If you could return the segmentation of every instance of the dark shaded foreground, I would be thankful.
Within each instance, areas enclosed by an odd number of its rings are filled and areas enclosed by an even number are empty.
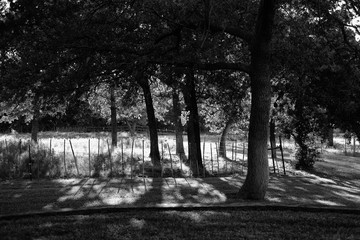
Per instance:
[[[324,212],[313,212],[261,210],[239,210],[235,208],[231,210],[197,210],[187,211],[151,210],[121,211],[114,213],[86,215],[61,215],[25,218],[14,220],[0,220],[0,233],[1,239],[360,239],[360,214]]]

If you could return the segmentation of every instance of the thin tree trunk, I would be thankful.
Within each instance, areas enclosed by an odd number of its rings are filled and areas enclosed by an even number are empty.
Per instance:
[[[276,6],[275,0],[262,0],[260,3],[255,33],[251,47],[251,68],[250,72],[252,101],[251,102],[251,111],[249,128],[248,151],[248,172],[244,183],[239,192],[240,197],[248,199],[264,199],[268,187],[269,179],[269,167],[267,155],[268,123],[269,123],[271,98],[270,67],[270,46]]]
[[[184,95],[185,103],[189,112],[189,117],[187,130],[189,147],[188,151],[189,153],[188,159],[188,163],[191,163],[190,169],[191,168],[195,176],[198,173],[203,173],[203,166],[201,152],[200,131],[198,110],[195,86],[195,79],[194,74],[195,73],[191,72],[186,75],[186,85],[184,89]]]
[[[111,108],[110,106],[111,112],[111,129],[112,143],[112,147],[116,147],[117,145],[117,123],[116,110],[115,91],[115,85],[116,84],[112,83],[110,85],[110,98]]]
[[[274,148],[276,147],[276,143],[275,128],[275,123],[274,119],[271,119],[270,122],[269,130],[270,136],[270,146],[272,146]],[[276,149],[273,149],[271,150],[272,158],[272,159],[276,159]]]
[[[328,134],[327,138],[328,142],[327,140],[327,144],[329,147],[333,147],[334,145],[334,130],[331,126],[328,130]]]
[[[146,106],[147,116],[148,120],[148,124],[150,139],[150,155],[152,162],[156,167],[160,167],[160,154],[158,144],[158,139],[157,126],[154,107],[153,108],[153,103],[150,88],[149,82],[148,81],[142,73],[141,73],[137,75],[138,79],[138,84],[142,87],[144,94]]]
[[[31,139],[33,143],[37,144],[38,142],[39,123],[40,113],[40,109],[39,98],[38,94],[35,94],[35,96],[33,100],[33,115],[31,133]]]
[[[172,93],[173,107],[173,120],[175,125],[176,145],[176,153],[183,161],[185,157],[185,153],[183,143],[183,128],[181,120],[181,108],[179,99],[179,95],[176,89],[174,88]]]
[[[219,147],[219,156],[226,158],[226,141],[227,135],[233,123],[233,119],[228,119],[224,128],[221,135]]]

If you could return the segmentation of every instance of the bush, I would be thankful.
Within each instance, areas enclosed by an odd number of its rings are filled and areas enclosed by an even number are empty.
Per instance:
[[[295,166],[296,169],[301,170],[312,170],[315,163],[319,158],[320,154],[314,146],[310,146],[304,145],[302,147],[298,148],[296,152],[295,157],[298,161]]]
[[[11,179],[24,177],[25,178],[30,178],[30,169],[29,164],[31,159],[31,172],[34,177],[38,177],[43,178],[48,177],[53,178],[60,177],[61,173],[61,159],[57,156],[51,155],[49,151],[44,150],[39,147],[30,147],[30,158],[29,155],[29,142],[11,141],[5,143],[7,145],[2,145],[0,149],[0,179]]]

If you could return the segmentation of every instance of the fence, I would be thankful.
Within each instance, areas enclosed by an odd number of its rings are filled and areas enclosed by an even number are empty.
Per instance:
[[[76,138],[71,139],[45,138],[39,139],[39,145],[34,145],[27,139],[5,139],[0,142],[0,178],[17,178],[21,177],[32,178],[82,177],[89,176],[95,177],[122,176],[136,177],[141,176],[155,177],[159,176],[164,177],[170,177],[191,176],[195,175],[204,176],[205,172],[199,174],[199,170],[192,172],[189,168],[176,154],[176,149],[175,140],[173,137],[163,136],[159,138],[159,146],[161,158],[161,169],[154,169],[149,157],[150,151],[150,141],[146,138],[135,138],[121,137],[117,147],[112,147],[108,138]],[[242,173],[246,165],[247,155],[246,157],[247,148],[246,144],[238,141],[230,141],[227,146],[227,150],[228,160],[219,158],[219,146],[217,139],[213,138],[208,140],[204,138],[202,142],[202,162],[210,175],[226,175],[236,173]],[[184,141],[185,154],[187,154],[187,142]]]

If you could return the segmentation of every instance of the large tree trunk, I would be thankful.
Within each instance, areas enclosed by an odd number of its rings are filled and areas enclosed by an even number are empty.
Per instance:
[[[222,132],[220,140],[219,149],[219,156],[226,158],[226,141],[227,135],[233,123],[233,119],[229,119],[226,123],[226,124]]]
[[[33,100],[33,115],[31,133],[31,139],[34,144],[37,144],[38,142],[39,123],[40,113],[40,108],[39,97],[36,93],[35,96]]]
[[[192,71],[186,75],[186,84],[183,90],[185,103],[188,111],[189,111],[189,117],[187,125],[188,145],[188,150],[189,154],[188,158],[188,162],[192,171],[194,175],[200,175],[203,171],[203,167],[201,153],[200,131],[198,110],[196,94],[195,85],[195,79],[194,74]]]
[[[267,153],[268,125],[269,121],[271,98],[270,67],[270,46],[275,13],[275,0],[262,0],[260,3],[255,33],[251,47],[251,68],[250,73],[252,98],[251,99],[251,111],[249,128],[248,151],[248,172],[244,183],[239,192],[240,197],[248,199],[264,199],[268,187],[269,177],[269,167]]]
[[[117,123],[116,110],[115,91],[115,85],[116,84],[112,83],[110,85],[110,99],[111,107],[110,105],[111,115],[111,130],[112,142],[112,146],[115,147],[117,146]]]
[[[183,128],[181,120],[181,108],[179,99],[179,95],[176,89],[174,87],[173,89],[172,95],[173,105],[173,120],[175,125],[176,145],[176,153],[183,161],[185,158],[185,153],[183,143]]]
[[[153,104],[150,88],[148,80],[144,78],[143,74],[139,74],[138,78],[138,82],[139,84],[142,88],[143,89],[146,106],[147,116],[148,120],[148,124],[150,139],[150,155],[152,162],[154,166],[159,167],[161,166],[160,161],[160,154],[159,150],[158,141],[157,124]]]

